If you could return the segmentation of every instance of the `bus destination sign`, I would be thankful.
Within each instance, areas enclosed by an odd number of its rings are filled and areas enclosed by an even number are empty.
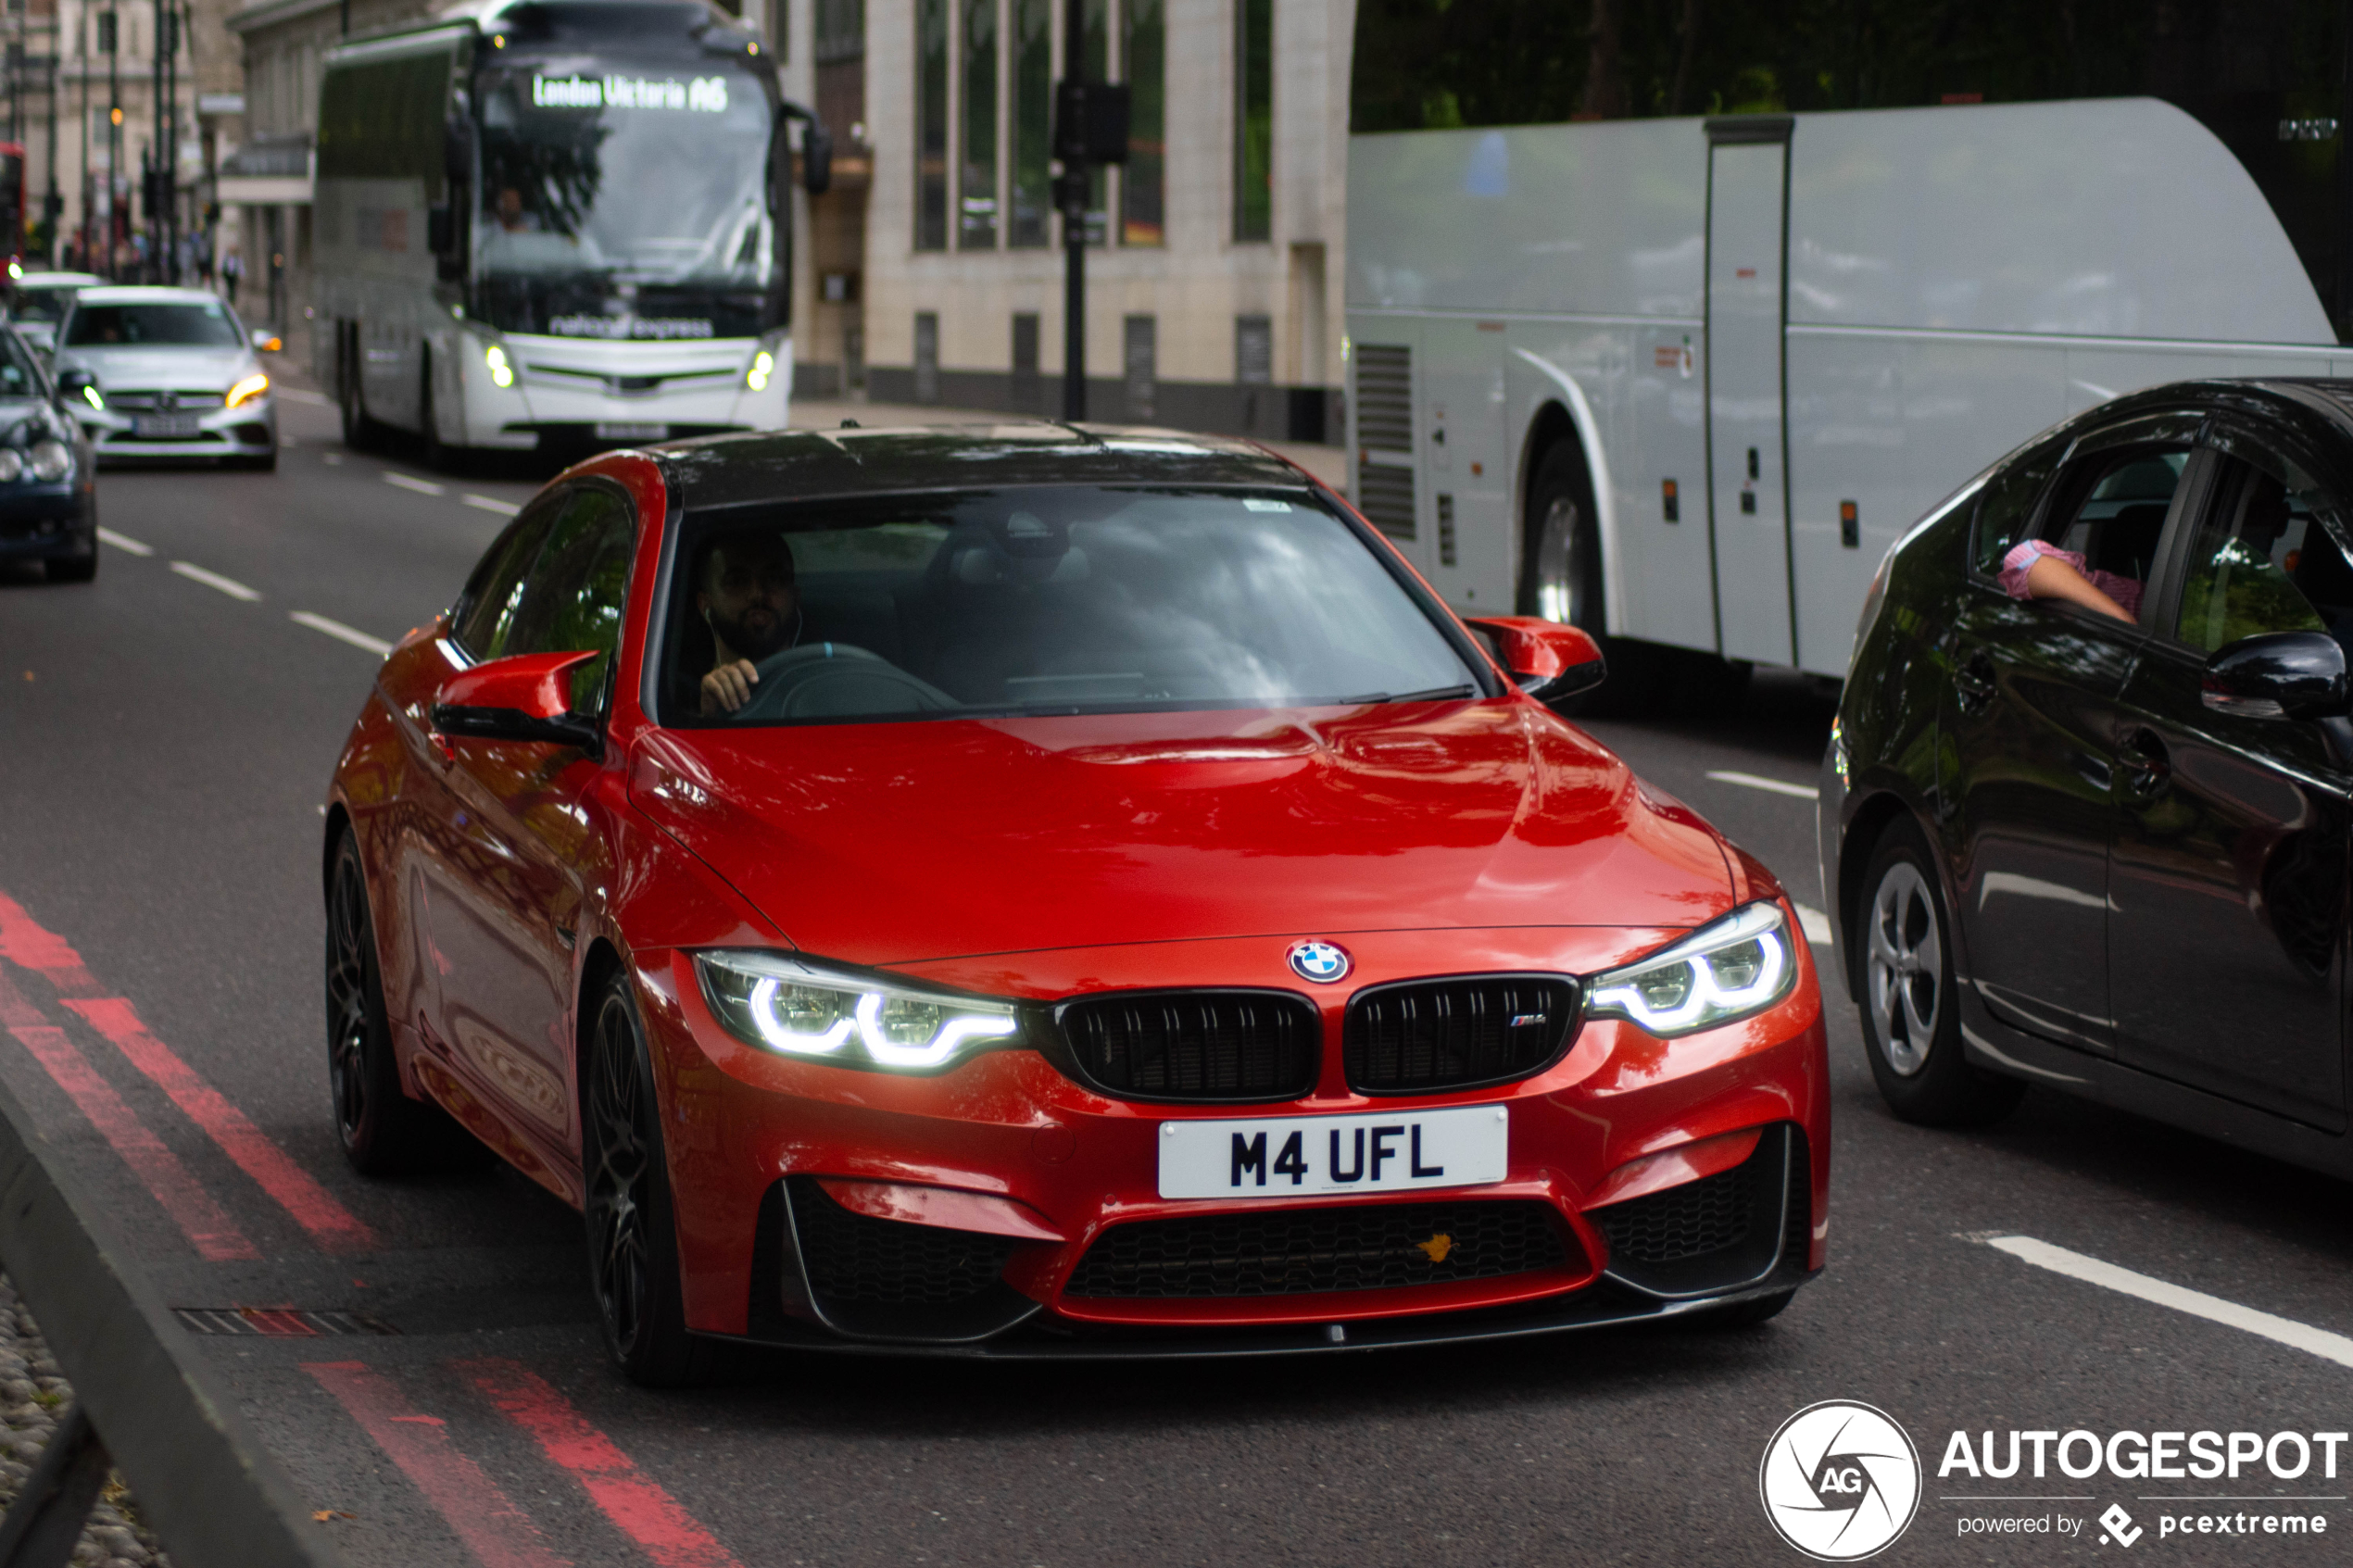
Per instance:
[[[724,114],[729,106],[728,84],[724,77],[698,78],[688,82],[610,74],[597,78],[575,75],[559,77],[535,76],[532,81],[532,104],[538,107],[580,109],[604,107],[682,111]]]

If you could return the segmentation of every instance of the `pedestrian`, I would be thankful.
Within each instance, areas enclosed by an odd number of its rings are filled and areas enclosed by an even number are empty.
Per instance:
[[[220,273],[228,301],[233,307],[236,304],[239,287],[244,270],[240,249],[232,245],[222,256],[220,264]]]

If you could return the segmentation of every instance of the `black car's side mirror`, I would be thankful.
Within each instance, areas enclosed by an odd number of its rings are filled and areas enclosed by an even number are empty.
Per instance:
[[[96,385],[95,379],[89,370],[76,367],[61,370],[55,379],[59,403],[68,407],[82,403],[94,403],[89,393]]]
[[[2240,717],[2312,720],[2344,717],[2353,707],[2353,676],[2349,676],[2345,650],[2334,638],[2319,631],[2259,633],[2228,645],[2209,657],[2201,680],[2201,696],[2206,709]]]

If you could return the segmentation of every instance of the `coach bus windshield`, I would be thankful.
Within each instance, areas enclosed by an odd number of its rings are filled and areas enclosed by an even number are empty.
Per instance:
[[[560,71],[544,66],[496,73],[477,84],[481,131],[475,247],[481,308],[500,330],[585,338],[657,340],[752,336],[782,321],[784,282],[780,237],[771,213],[769,157],[774,111],[764,82],[750,73],[713,64],[697,72],[573,63]]]

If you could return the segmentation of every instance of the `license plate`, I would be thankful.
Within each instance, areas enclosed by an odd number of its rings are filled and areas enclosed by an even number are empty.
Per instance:
[[[1164,1198],[1281,1198],[1483,1185],[1504,1179],[1508,1145],[1508,1111],[1499,1105],[1360,1115],[1268,1119],[1171,1121],[1160,1124],[1158,1189]]]
[[[595,431],[598,439],[662,441],[669,434],[666,423],[647,422],[603,421],[596,424]]]
[[[194,436],[199,433],[199,419],[194,415],[153,415],[135,417],[133,422],[133,435],[145,439],[181,438]]]

